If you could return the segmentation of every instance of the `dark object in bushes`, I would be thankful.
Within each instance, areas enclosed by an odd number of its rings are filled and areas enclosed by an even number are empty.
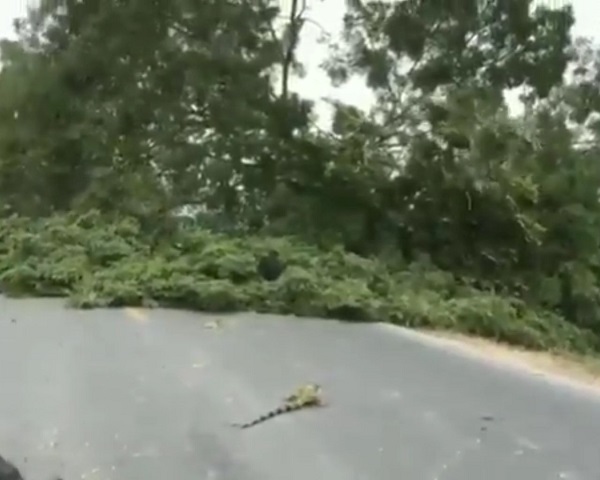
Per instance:
[[[257,270],[260,276],[264,279],[268,281],[274,281],[278,279],[281,275],[285,269],[285,266],[281,260],[277,251],[271,250],[268,254],[260,258]]]
[[[10,462],[5,459],[0,455],[0,480],[24,480],[19,470]],[[59,477],[55,480],[61,480]]]
[[[19,471],[13,464],[6,460],[0,455],[0,480],[24,480]]]

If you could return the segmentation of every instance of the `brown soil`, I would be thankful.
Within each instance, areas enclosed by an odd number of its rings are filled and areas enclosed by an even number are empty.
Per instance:
[[[483,356],[487,359],[528,369],[539,375],[551,375],[556,376],[600,390],[600,359],[569,354],[531,351],[516,347],[497,343],[493,341],[449,332],[427,331],[428,334],[450,342],[459,347],[467,350],[472,353]]]

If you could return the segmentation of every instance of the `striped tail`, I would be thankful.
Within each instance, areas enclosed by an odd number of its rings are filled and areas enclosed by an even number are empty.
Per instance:
[[[243,429],[249,428],[266,421],[276,416],[296,410],[301,407],[297,405],[284,405],[262,416],[251,422],[243,424],[232,424],[232,426]]]

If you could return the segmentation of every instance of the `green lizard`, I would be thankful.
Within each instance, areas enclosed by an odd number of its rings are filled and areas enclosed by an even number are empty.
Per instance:
[[[308,384],[300,387],[291,395],[284,399],[284,404],[278,408],[262,416],[251,422],[243,424],[233,424],[233,426],[244,429],[249,428],[281,414],[287,413],[305,408],[324,406],[325,404],[321,397],[321,386],[317,384]]]

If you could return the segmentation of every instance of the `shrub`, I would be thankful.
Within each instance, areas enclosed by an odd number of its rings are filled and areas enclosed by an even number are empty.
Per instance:
[[[548,311],[535,309],[518,299],[476,289],[456,280],[453,275],[435,268],[425,257],[409,265],[396,262],[388,265],[381,259],[363,258],[336,248],[326,251],[291,238],[232,237],[189,226],[152,250],[135,220],[128,218],[107,220],[95,211],[83,216],[58,216],[41,220],[29,220],[13,217],[0,221],[0,284],[8,295],[67,295],[72,306],[82,308],[117,306],[162,306],[218,312],[246,310],[331,318],[353,321],[385,321],[407,326],[447,329],[478,335],[537,349],[560,349],[586,352],[599,349],[597,338]],[[289,267],[276,282],[264,282],[256,272],[257,258],[274,247]]]

